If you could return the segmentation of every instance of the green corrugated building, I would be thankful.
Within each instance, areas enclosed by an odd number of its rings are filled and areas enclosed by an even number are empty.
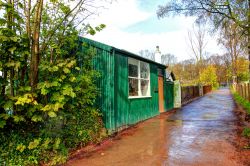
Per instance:
[[[97,100],[97,104],[103,115],[103,121],[105,126],[110,132],[114,132],[157,115],[161,112],[169,110],[173,108],[173,90],[173,86],[166,82],[165,73],[165,66],[150,60],[141,57],[132,53],[88,39],[80,37],[80,48],[82,52],[88,47],[93,47],[97,53],[93,61],[94,67],[101,75],[97,83],[99,89],[101,94]]]

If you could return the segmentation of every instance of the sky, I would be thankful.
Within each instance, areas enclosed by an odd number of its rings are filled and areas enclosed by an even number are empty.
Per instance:
[[[105,8],[100,9],[98,15],[93,16],[88,20],[91,25],[96,26],[100,24],[105,24],[106,28],[93,36],[87,35],[86,37],[106,44],[138,54],[140,50],[146,50],[155,51],[156,46],[159,46],[162,54],[170,53],[175,55],[179,61],[187,59],[194,58],[188,46],[188,40],[187,36],[188,30],[191,30],[195,19],[194,17],[187,17],[181,16],[158,19],[156,13],[158,6],[164,4],[167,0],[113,0],[112,3],[105,3]],[[211,36],[207,35],[207,41],[206,50],[208,54],[223,53],[222,49],[217,44],[215,36]]]

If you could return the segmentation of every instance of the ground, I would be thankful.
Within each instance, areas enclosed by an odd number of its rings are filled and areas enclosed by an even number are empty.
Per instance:
[[[221,89],[208,94],[185,106],[181,109],[177,110],[170,114],[166,113],[146,121],[121,133],[109,140],[96,147],[94,151],[86,153],[80,152],[65,165],[70,166],[115,166],[145,166],[149,165],[184,166],[233,166],[250,165],[250,150],[244,149],[245,139],[241,137],[240,133],[243,128],[235,113],[235,105],[231,95],[228,89]]]

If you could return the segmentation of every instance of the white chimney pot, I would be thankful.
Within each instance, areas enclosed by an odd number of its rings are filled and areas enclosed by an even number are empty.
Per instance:
[[[157,63],[161,63],[161,53],[159,49],[159,46],[156,46],[155,56],[155,60]]]

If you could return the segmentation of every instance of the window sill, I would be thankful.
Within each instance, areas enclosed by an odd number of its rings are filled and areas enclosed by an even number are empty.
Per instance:
[[[135,99],[148,98],[152,98],[152,96],[131,96],[127,98],[130,99]]]

